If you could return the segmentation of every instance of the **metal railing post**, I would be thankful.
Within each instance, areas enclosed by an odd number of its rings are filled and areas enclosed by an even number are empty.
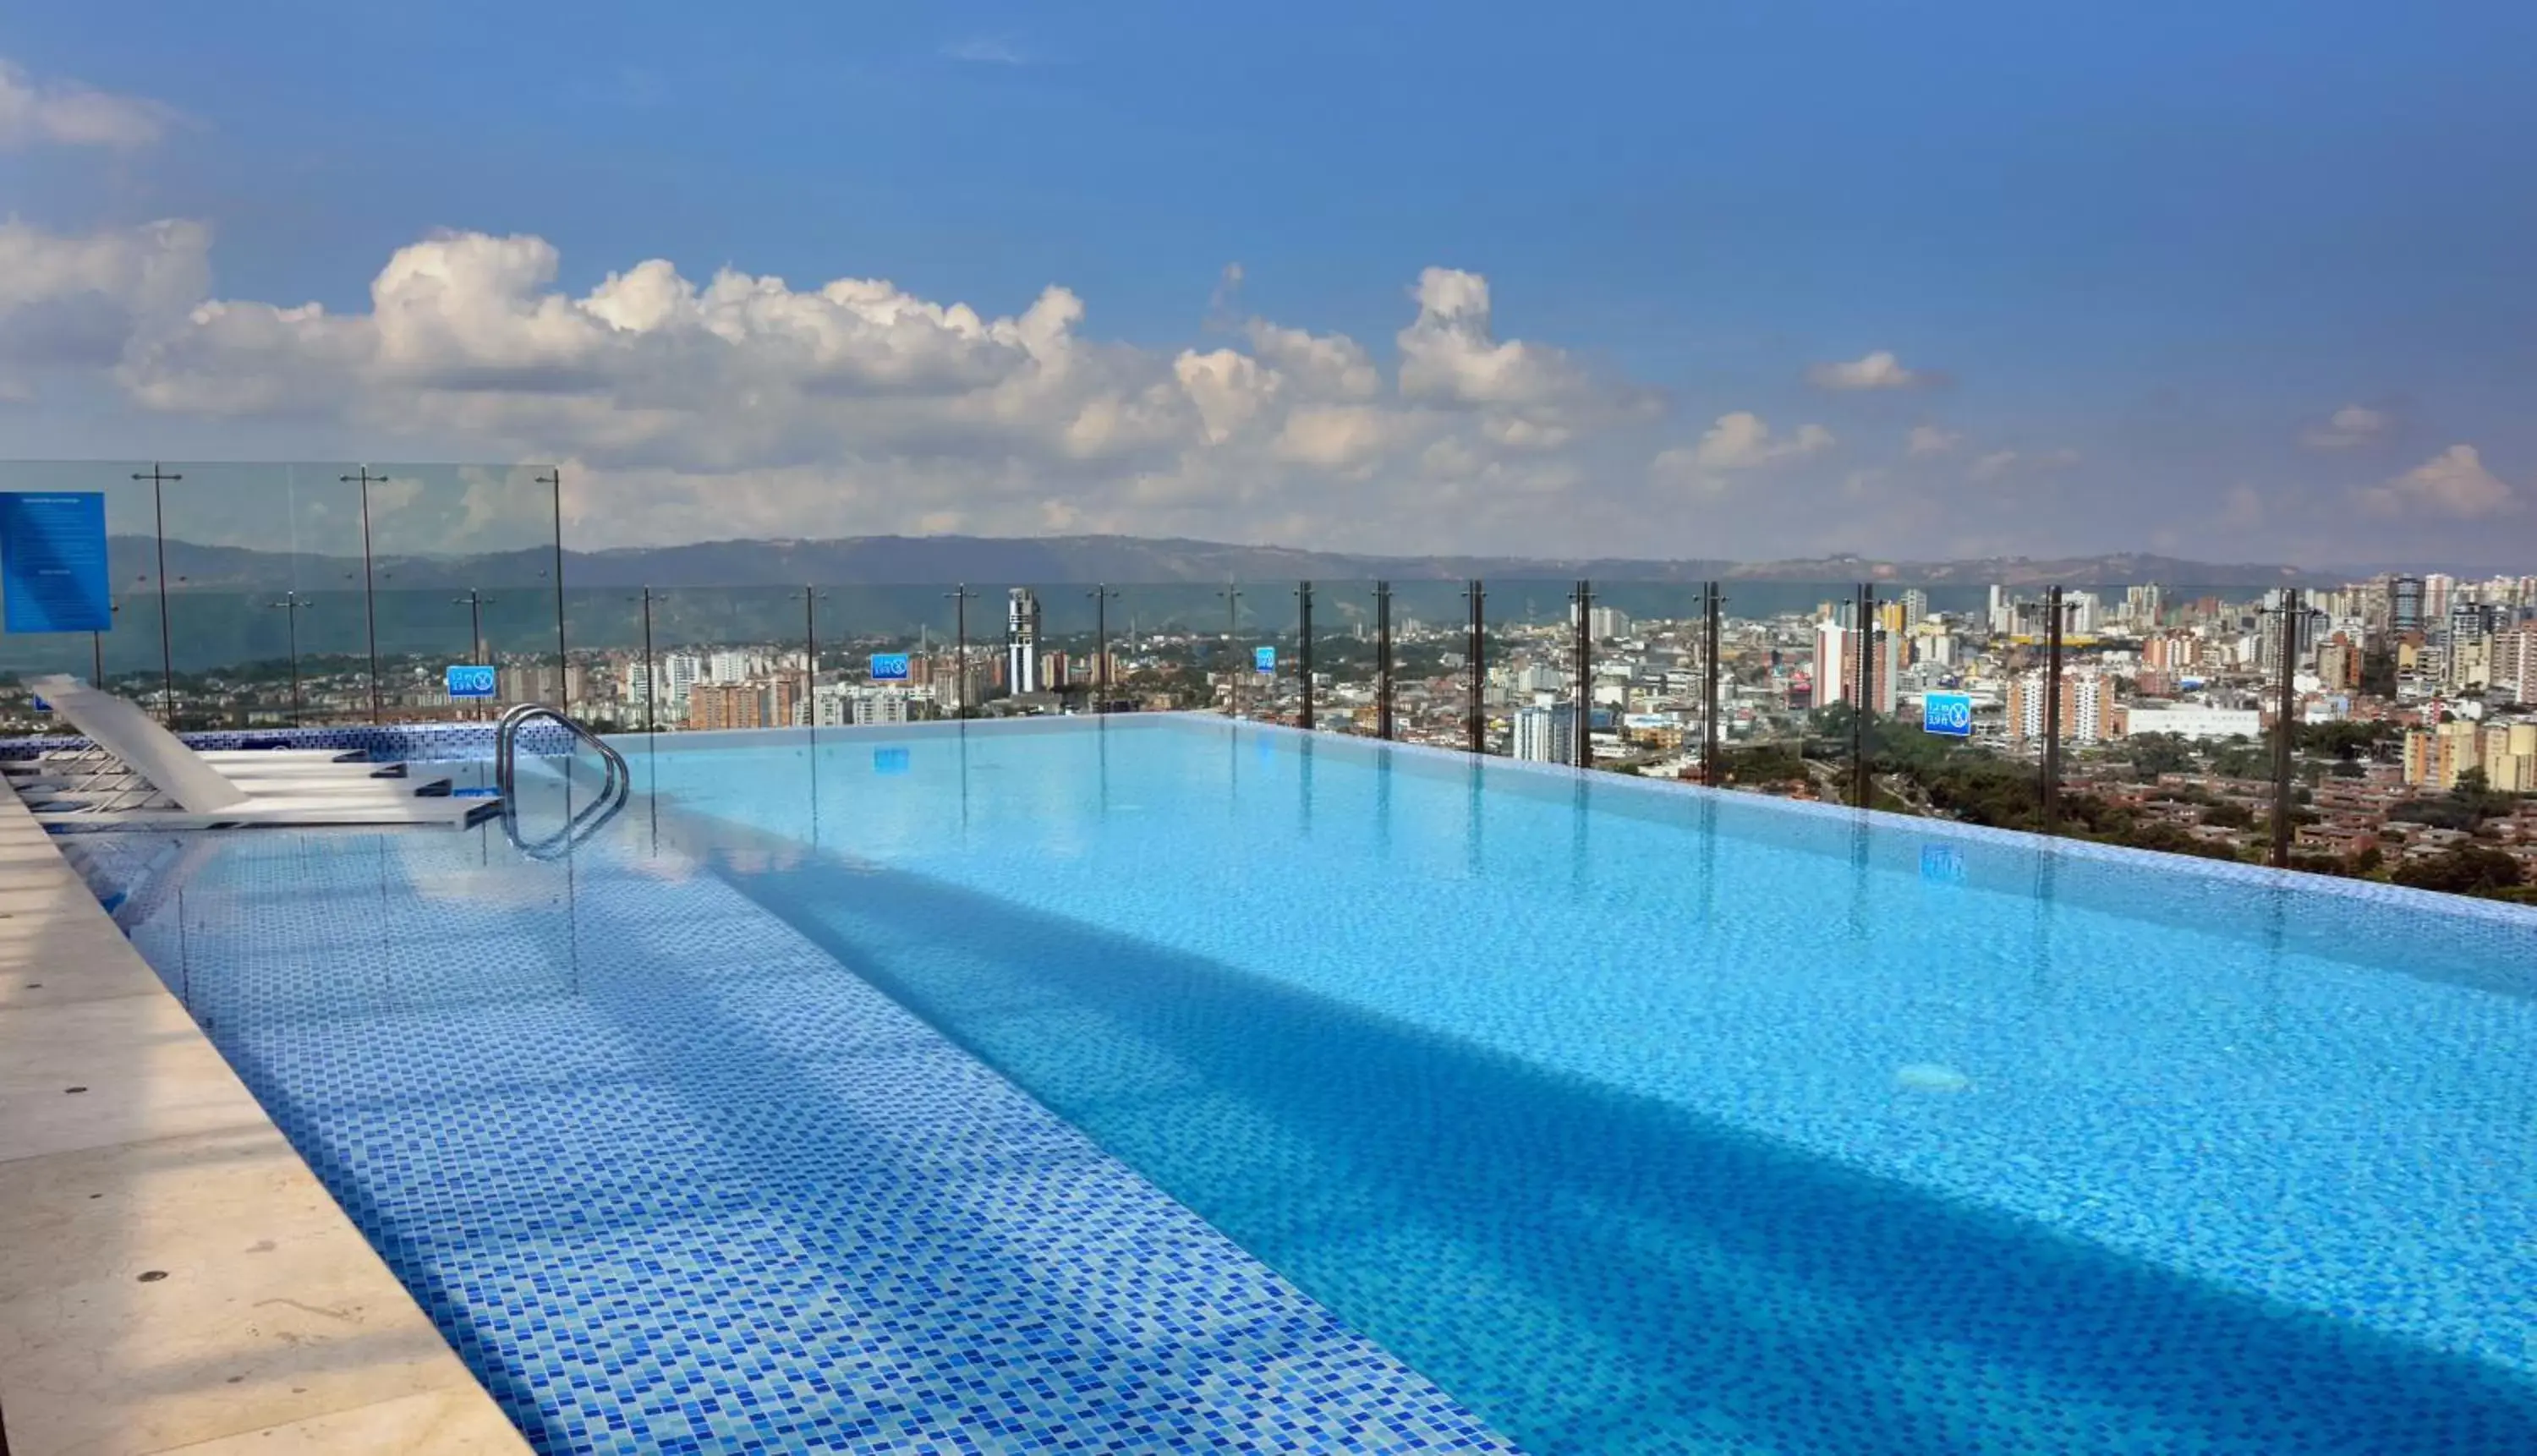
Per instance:
[[[1390,582],[1377,581],[1375,588],[1378,626],[1377,663],[1378,699],[1377,706],[1377,736],[1390,741],[1395,735],[1394,701],[1394,654],[1391,606],[1392,595]]]
[[[1870,760],[1868,725],[1875,680],[1876,630],[1875,621],[1876,604],[1874,587],[1869,583],[1858,584],[1853,637],[1854,642],[1851,677],[1854,806],[1867,808],[1872,801],[1873,782]]]
[[[1592,633],[1593,593],[1590,580],[1580,579],[1576,582],[1573,596],[1574,629],[1574,699],[1572,721],[1572,756],[1575,767],[1592,768],[1591,710],[1593,669]]]
[[[1702,765],[1703,784],[1718,788],[1722,778],[1718,757],[1722,734],[1719,722],[1720,696],[1720,676],[1721,611],[1724,601],[1719,583],[1714,580],[1704,584],[1703,601],[1704,632],[1704,692]]]
[[[2041,799],[2043,833],[2049,835],[2057,832],[2061,769],[2061,693],[2063,634],[2063,589],[2056,584],[2047,590],[2047,669],[2043,709],[2045,741],[2043,746]]]
[[[563,574],[564,553],[561,536],[560,469],[552,469],[540,481],[551,486],[553,530],[553,551],[557,642],[557,705],[568,714],[571,706],[569,683]]]
[[[1111,656],[1106,615],[1107,602],[1119,596],[1102,582],[1088,595],[1096,603],[1095,715],[1107,714],[1112,687]]]
[[[955,592],[945,596],[955,601],[955,653],[954,664],[956,711],[955,718],[965,720],[968,712],[968,672],[965,607],[967,601],[974,599],[974,594],[967,593],[965,583],[955,584]]]
[[[386,483],[389,477],[369,475],[365,464],[359,467],[357,475],[340,477],[341,483],[357,483],[359,490],[363,560],[363,591],[368,658],[370,715],[373,726],[383,722],[381,704],[375,623],[375,596],[369,487],[373,483]]]
[[[1466,588],[1468,614],[1465,656],[1468,678],[1468,695],[1466,713],[1466,746],[1469,753],[1479,755],[1486,752],[1486,727],[1484,697],[1485,663],[1484,608],[1485,591],[1482,579],[1470,579]]]
[[[2281,656],[2278,686],[2278,705],[2273,772],[2274,787],[2270,862],[2277,868],[2290,868],[2293,838],[2292,816],[2294,754],[2297,703],[2296,668],[2300,654],[2300,630],[2307,618],[2302,594],[2298,588],[2284,589],[2282,618],[2278,635]]]
[[[1217,594],[1228,603],[1228,629],[1224,641],[1225,650],[1224,659],[1227,669],[1227,717],[1241,718],[1241,698],[1245,665],[1240,662],[1236,639],[1239,635],[1239,603],[1242,594],[1236,585],[1230,584]]]
[[[148,475],[136,474],[131,477],[136,481],[148,479],[154,486],[154,536],[157,553],[157,585],[161,621],[161,636],[163,656],[163,697],[161,708],[162,720],[172,728],[175,714],[172,675],[171,626],[168,610],[165,536],[163,517],[163,483],[182,480],[182,474],[167,474],[155,461]]]
[[[1301,690],[1299,727],[1309,731],[1316,728],[1313,671],[1313,585],[1308,579],[1298,583],[1295,593],[1298,602],[1298,668]]]

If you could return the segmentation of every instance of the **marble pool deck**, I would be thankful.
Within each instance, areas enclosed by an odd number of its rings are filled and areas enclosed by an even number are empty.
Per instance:
[[[526,1453],[519,1434],[15,796],[0,791],[0,1433],[9,1456],[226,1456],[236,1451]]]

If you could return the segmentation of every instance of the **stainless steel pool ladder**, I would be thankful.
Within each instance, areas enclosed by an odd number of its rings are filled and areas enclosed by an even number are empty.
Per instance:
[[[585,725],[554,708],[533,702],[508,709],[496,726],[494,745],[494,780],[501,806],[501,820],[506,839],[526,856],[542,860],[559,857],[605,825],[622,808],[630,790],[630,770],[620,753]],[[555,722],[595,750],[605,765],[605,779],[597,799],[577,812],[573,812],[561,829],[544,839],[525,841],[519,832],[516,785],[516,741],[523,728],[540,718]]]

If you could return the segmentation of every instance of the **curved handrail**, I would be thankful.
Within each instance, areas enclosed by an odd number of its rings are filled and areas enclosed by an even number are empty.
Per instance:
[[[519,704],[504,713],[495,729],[494,777],[501,803],[501,817],[506,839],[528,857],[544,860],[558,857],[589,837],[620,811],[630,791],[631,771],[619,751],[586,726],[557,709],[542,704]],[[603,760],[606,775],[599,797],[589,806],[571,816],[559,831],[542,840],[524,842],[519,834],[516,787],[516,738],[529,724],[541,718],[552,720],[594,748]]]

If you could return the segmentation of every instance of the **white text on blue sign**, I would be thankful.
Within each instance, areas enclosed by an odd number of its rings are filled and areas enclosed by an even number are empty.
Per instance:
[[[1972,729],[1972,705],[1970,695],[1961,693],[1930,693],[1923,700],[1923,728],[1925,732],[1946,736],[1969,737]]]

